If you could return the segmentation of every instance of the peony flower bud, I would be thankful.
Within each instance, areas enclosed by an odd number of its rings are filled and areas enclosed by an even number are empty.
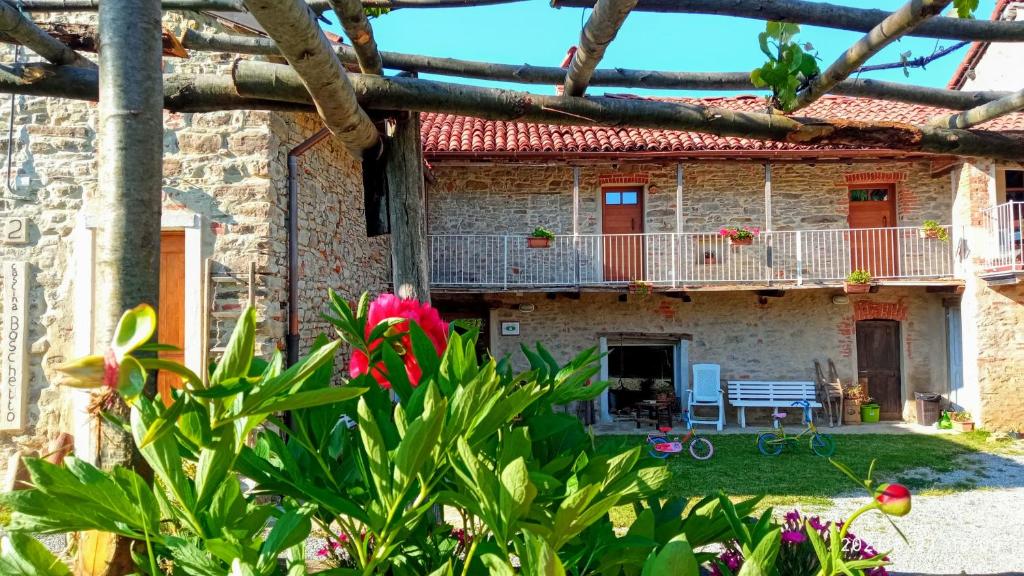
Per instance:
[[[893,516],[904,516],[911,511],[911,493],[906,487],[900,484],[881,484],[875,498],[878,507],[883,513]]]

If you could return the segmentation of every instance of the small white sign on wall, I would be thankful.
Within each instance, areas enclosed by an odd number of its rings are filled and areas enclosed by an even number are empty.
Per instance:
[[[517,321],[502,321],[501,324],[501,336],[518,336],[520,333],[520,323]]]
[[[3,265],[3,302],[2,343],[0,349],[2,356],[0,380],[0,431],[10,431],[19,432],[24,430],[27,417],[28,385],[26,340],[28,327],[28,288],[27,263],[23,261],[5,261]]]

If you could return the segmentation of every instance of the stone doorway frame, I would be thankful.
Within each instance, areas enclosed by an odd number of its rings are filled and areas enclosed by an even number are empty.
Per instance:
[[[74,267],[73,294],[73,326],[72,355],[78,357],[93,354],[95,281],[96,231],[99,218],[80,213],[71,237]],[[204,246],[208,238],[208,228],[202,215],[188,212],[164,212],[161,217],[161,231],[180,230],[185,232],[185,342],[204,342],[202,331],[204,308],[203,295],[205,283],[203,277]],[[75,441],[75,454],[88,461],[94,461],[97,452],[95,419],[87,413],[91,394],[88,390],[71,389],[72,431]],[[202,368],[202,351],[198,345],[185,348],[185,365],[198,374]]]

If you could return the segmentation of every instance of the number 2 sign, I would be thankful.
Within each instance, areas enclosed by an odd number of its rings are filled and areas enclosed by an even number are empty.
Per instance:
[[[4,219],[2,242],[8,244],[24,244],[28,242],[28,218],[24,217],[11,217]]]

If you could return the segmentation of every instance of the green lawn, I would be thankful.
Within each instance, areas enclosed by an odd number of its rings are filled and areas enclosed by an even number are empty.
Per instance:
[[[806,443],[785,450],[781,455],[773,457],[760,455],[755,444],[756,435],[708,435],[715,447],[715,457],[703,462],[694,460],[686,453],[671,456],[667,461],[674,477],[667,496],[676,497],[699,497],[723,490],[734,497],[765,494],[765,505],[783,507],[799,503],[807,506],[827,506],[833,497],[858,489],[856,485],[826,460],[813,454]],[[837,448],[834,457],[864,475],[872,459],[877,459],[875,478],[879,480],[904,482],[915,492],[928,491],[934,483],[926,478],[902,476],[906,471],[917,468],[929,468],[936,472],[952,471],[960,465],[955,457],[972,452],[1005,449],[1006,442],[987,442],[987,433],[976,432],[956,435],[835,435]],[[600,436],[597,441],[601,444],[623,447],[645,442],[643,436]],[[970,489],[974,484],[966,482],[951,488]],[[942,490],[952,489],[946,485]]]

